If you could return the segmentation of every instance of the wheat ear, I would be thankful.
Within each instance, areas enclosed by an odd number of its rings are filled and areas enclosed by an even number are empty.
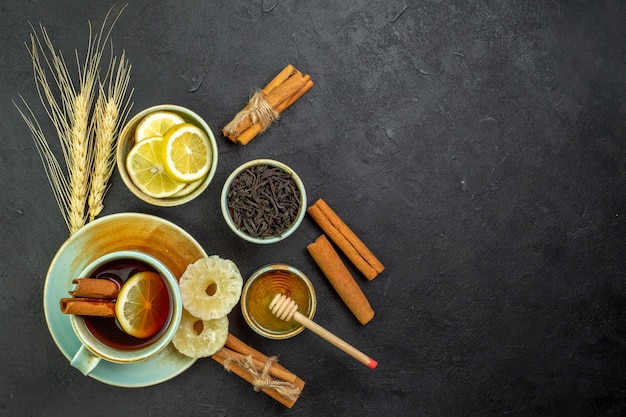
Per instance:
[[[89,45],[82,73],[79,66],[81,92],[76,98],[72,111],[72,148],[78,158],[71,164],[74,169],[70,169],[70,202],[69,207],[70,233],[74,233],[79,228],[88,220],[85,210],[89,212],[89,219],[95,218],[95,213],[101,211],[102,202],[113,167],[112,156],[113,137],[116,129],[119,113],[118,98],[113,98],[111,102],[107,99],[101,99],[100,109],[96,108],[95,122],[89,125],[89,113],[92,107],[96,92],[98,71],[105,46],[110,36],[112,29],[120,15],[121,10],[105,34],[106,22],[111,11],[108,12],[97,36],[92,37],[90,28]],[[112,57],[107,73],[112,75],[116,60]],[[90,192],[91,184],[96,180],[96,192]],[[93,202],[90,204],[88,195],[94,193]],[[126,70],[127,64],[123,58],[120,63]],[[121,80],[121,85],[127,85],[128,81]],[[97,91],[102,92],[101,82]],[[100,140],[96,137],[100,132]],[[79,226],[74,230],[75,225]]]
[[[70,233],[73,234],[84,225],[86,220],[85,211],[89,181],[89,176],[92,154],[89,124],[89,114],[92,102],[91,92],[83,90],[75,97],[71,117],[71,137],[72,145],[70,146],[69,187],[69,213]]]
[[[108,88],[106,92],[101,82],[94,112],[95,144],[94,149],[94,157],[88,203],[89,222],[93,220],[102,211],[104,198],[108,188],[108,182],[114,169],[115,159],[115,148],[116,138],[131,108],[130,99],[132,92],[126,98],[126,92],[129,84],[131,67],[125,57],[125,53],[123,52],[116,70],[116,61],[113,57],[109,65]]]

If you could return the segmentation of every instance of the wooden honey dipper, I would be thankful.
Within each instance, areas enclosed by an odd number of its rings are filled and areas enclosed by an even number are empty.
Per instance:
[[[270,311],[278,318],[285,321],[295,320],[327,341],[342,350],[346,353],[372,369],[375,369],[379,363],[327,330],[311,320],[297,311],[298,305],[288,296],[278,293],[269,304]]]

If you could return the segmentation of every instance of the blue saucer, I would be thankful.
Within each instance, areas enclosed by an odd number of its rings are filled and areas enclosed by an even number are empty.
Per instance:
[[[59,303],[60,299],[67,296],[72,287],[71,281],[93,260],[109,252],[127,249],[143,251],[161,260],[172,272],[179,279],[188,265],[207,255],[201,246],[183,229],[168,221],[151,215],[136,213],[120,213],[103,217],[88,224],[73,235],[60,247],[52,261],[46,277],[43,296],[45,318],[52,337],[61,352],[69,361],[79,349],[80,343],[73,331],[68,315],[61,313]],[[102,360],[89,376],[103,383],[123,387],[143,387],[157,384],[168,380],[187,370],[197,360],[181,354],[171,345],[152,358],[133,364],[121,364]]]

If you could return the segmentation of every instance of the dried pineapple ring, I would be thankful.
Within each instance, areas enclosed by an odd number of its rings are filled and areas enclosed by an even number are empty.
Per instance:
[[[214,255],[206,258],[202,258],[188,266],[180,279],[179,284],[184,308],[188,310],[191,314],[203,320],[215,319],[227,315],[238,302],[241,294],[243,279],[237,267],[232,261]]]
[[[195,358],[207,357],[212,355],[218,351],[225,345],[228,334],[228,326],[229,322],[227,316],[223,316],[219,318],[210,320],[202,320],[195,317],[187,311],[183,309],[183,313],[179,327],[172,340],[173,345],[181,354]]]

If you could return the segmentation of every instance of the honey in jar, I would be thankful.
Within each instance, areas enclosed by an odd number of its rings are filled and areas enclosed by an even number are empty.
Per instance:
[[[258,333],[269,338],[280,339],[291,337],[303,330],[302,325],[294,320],[284,321],[274,316],[269,308],[269,304],[277,293],[283,294],[291,298],[298,306],[298,311],[306,317],[312,318],[315,310],[316,303],[314,290],[310,282],[302,272],[288,265],[282,264],[275,264],[261,268],[251,276],[244,287],[242,297],[242,310],[244,317],[250,326]]]

